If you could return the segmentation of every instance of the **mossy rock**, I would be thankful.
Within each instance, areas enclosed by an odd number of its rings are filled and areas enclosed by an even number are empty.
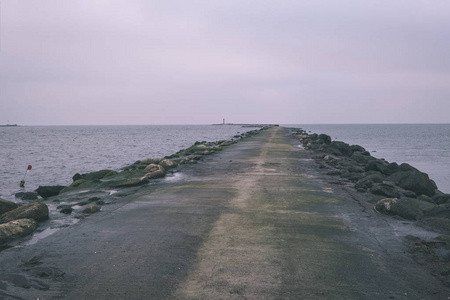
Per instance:
[[[21,206],[4,214],[0,216],[0,223],[6,223],[14,220],[23,219],[32,219],[38,222],[43,221],[49,218],[49,210],[46,204],[41,201],[34,201],[26,205]]]
[[[159,165],[163,167],[164,169],[168,169],[176,167],[178,164],[175,160],[163,159],[159,162]]]
[[[68,192],[76,189],[81,187],[87,183],[88,182],[84,179],[79,179],[75,181],[70,185],[71,186],[66,187],[60,191],[60,194]]]
[[[133,187],[143,185],[149,183],[149,179],[146,177],[142,177],[144,178],[131,179],[127,179],[115,182],[114,183],[112,186],[116,188],[120,188]]]
[[[23,218],[25,219],[14,220],[4,224],[0,224],[0,244],[3,244],[16,238],[22,237],[27,235],[33,232],[37,227],[37,222],[32,219]]]
[[[109,171],[103,178],[105,178],[115,176],[119,174],[119,173],[113,170]]]
[[[141,161],[139,161],[135,164],[141,164],[146,165],[153,164],[157,164],[162,160],[158,158],[159,159],[152,158],[148,158]]]
[[[105,177],[106,175],[111,176],[113,176],[108,174],[112,174],[116,175],[118,173],[112,170],[109,170],[105,169],[107,170],[102,170],[93,172],[86,174],[83,175],[83,178],[88,181],[90,181],[99,180]],[[113,172],[115,173],[110,173]]]
[[[140,165],[136,165],[134,169],[135,170],[143,170],[149,165],[145,164],[138,164]]]
[[[77,180],[70,185],[69,187],[78,187],[87,181],[84,179],[80,179],[78,180]]]
[[[383,200],[378,201],[375,207],[378,212],[383,213],[397,215],[405,219],[412,220],[418,220],[422,218],[425,212],[433,208],[435,205],[418,199],[408,198],[402,198],[398,199],[394,198],[381,199]]]
[[[0,199],[0,215],[1,215],[7,212],[17,208],[18,206],[17,204],[11,201],[5,200],[1,198]]]

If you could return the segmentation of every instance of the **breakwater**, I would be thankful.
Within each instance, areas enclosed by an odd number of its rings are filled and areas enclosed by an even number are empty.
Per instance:
[[[441,191],[450,193],[450,145],[450,124],[345,124],[313,125],[293,125],[288,127],[301,128],[309,133],[328,134],[332,140],[343,141],[347,143],[360,145],[377,158],[384,158],[389,161],[400,163],[407,163],[426,173],[434,180]]]
[[[15,201],[14,195],[18,192],[26,192],[35,190],[38,186],[51,185],[70,185],[72,176],[76,173],[87,173],[103,169],[111,169],[117,171],[134,161],[146,157],[163,157],[174,153],[191,145],[196,141],[215,141],[229,139],[236,135],[255,129],[229,125],[222,126],[202,125],[163,125],[133,126],[22,126],[15,128],[0,128],[0,163],[2,170],[0,177],[0,197],[8,200]],[[27,174],[24,189],[18,186],[23,177],[28,165],[32,165],[32,170]]]
[[[444,233],[450,233],[450,195],[439,190],[435,182],[425,173],[406,163],[399,164],[374,157],[360,145],[350,145],[342,141],[333,141],[329,135],[323,134],[310,134],[301,129],[294,129],[293,133],[301,142],[305,148],[316,153],[315,160],[326,175],[337,176],[348,182],[360,193],[366,193],[371,195],[370,200],[378,212],[399,216],[405,219],[418,221],[425,226]]]
[[[161,158],[148,158],[136,161],[118,171],[110,169],[105,169],[92,172],[73,175],[71,184],[67,186],[60,185],[40,186],[33,192],[20,192],[15,194],[16,201],[24,205],[20,206],[11,201],[0,199],[0,249],[8,246],[5,244],[15,239],[31,234],[38,226],[38,222],[50,219],[50,227],[62,227],[73,223],[89,214],[99,212],[103,206],[116,202],[118,197],[131,193],[133,188],[137,188],[149,184],[152,180],[163,178],[167,175],[172,175],[176,173],[175,168],[180,165],[197,163],[202,157],[215,153],[246,138],[259,134],[263,130],[269,127],[264,127],[257,130],[253,130],[235,135],[230,139],[213,142],[197,141],[191,146],[175,153]],[[52,198],[51,203],[45,200]],[[109,197],[116,193],[115,197]],[[22,219],[28,221],[17,221]]]

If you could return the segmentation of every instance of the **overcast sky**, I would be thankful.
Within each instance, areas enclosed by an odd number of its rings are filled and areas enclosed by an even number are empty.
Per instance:
[[[141,0],[38,0],[32,1],[0,0],[0,124],[10,122],[24,125],[131,124],[201,124],[220,123],[224,117],[227,122],[296,124],[319,123],[450,123],[450,0],[347,1],[257,0],[167,0],[161,1]]]

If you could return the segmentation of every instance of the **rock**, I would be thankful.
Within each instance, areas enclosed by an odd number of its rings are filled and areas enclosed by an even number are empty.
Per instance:
[[[360,189],[358,188],[366,189],[370,188],[375,184],[384,182],[383,181],[383,177],[379,173],[377,174],[372,174],[364,177],[359,180],[358,181],[355,185],[355,188]]]
[[[417,220],[422,218],[426,210],[430,209],[435,206],[430,203],[418,200],[419,199],[405,198],[398,199],[396,198],[391,198],[387,199],[382,199],[376,203],[375,208],[377,211],[381,213],[397,215],[405,219],[412,220]]]
[[[418,199],[422,201],[423,201],[435,204],[435,203],[431,197],[427,196],[422,194],[423,195],[418,196],[420,197],[415,197]]]
[[[406,163],[402,163],[399,167],[399,171],[407,172],[408,171],[419,171],[419,170],[410,165]]]
[[[92,214],[100,211],[101,207],[97,205],[91,204],[87,206],[83,211],[83,213]]]
[[[388,176],[393,174],[399,171],[400,171],[400,166],[396,163],[395,162],[393,163],[388,164],[384,173],[385,175],[389,175]]]
[[[219,146],[222,147],[229,146],[235,143],[235,141],[229,140],[225,140],[227,141],[223,141],[219,143]]]
[[[436,188],[434,183],[429,178],[427,174],[421,172],[416,169],[411,170],[407,171],[403,171],[397,172],[389,176],[389,180],[393,182],[397,185],[407,190],[410,190],[414,192],[418,195],[423,194],[432,197],[435,193]]]
[[[77,179],[79,180],[75,180],[71,185],[64,188],[60,191],[58,195],[74,190],[76,188],[83,187],[81,186],[87,182],[85,179]]]
[[[83,179],[83,176],[81,174],[77,173],[72,177],[73,182],[75,182],[75,181]]]
[[[370,188],[370,192],[375,195],[385,196],[386,197],[393,198],[397,198],[399,195],[397,188],[394,186],[382,183],[376,183]]]
[[[346,170],[344,170],[341,174],[340,176],[343,178],[350,180],[348,181],[357,182],[362,177],[365,175],[362,173],[353,172],[349,172]]]
[[[32,219],[18,219],[20,220],[15,220],[4,224],[0,224],[0,244],[3,244],[13,239],[25,236],[33,232],[37,227],[37,222]]]
[[[355,152],[359,152],[364,153],[366,152],[366,149],[359,145],[351,145],[350,147],[354,155]]]
[[[441,193],[437,194],[433,197],[433,201],[437,204],[442,204],[447,203],[450,199],[450,194],[446,194]]]
[[[353,153],[353,151],[350,145],[344,142],[340,141],[334,141],[330,143],[330,147],[335,149],[339,151],[341,154],[342,155],[347,156],[351,156]]]
[[[388,164],[386,161],[378,159],[376,159],[368,162],[365,168],[366,171],[377,171],[382,173],[385,174]]]
[[[146,177],[150,179],[160,178],[165,176],[166,175],[166,171],[165,170],[161,165],[155,164],[151,164],[147,166],[144,171]]]
[[[426,217],[433,217],[446,218],[450,219],[450,203],[444,203],[446,204],[436,205],[426,210],[424,210],[424,213]]]
[[[15,194],[15,198],[23,200],[34,200],[38,198],[39,194],[35,192],[19,192]]]
[[[1,215],[9,211],[16,209],[18,206],[17,204],[11,201],[5,200],[1,198],[0,199],[0,215]]]
[[[375,210],[380,213],[393,214],[394,214],[393,210],[393,206],[395,205],[398,200],[397,198],[386,198],[378,201],[375,206]]]
[[[83,180],[90,181],[94,181],[102,179],[106,177],[108,177],[113,176],[118,174],[116,171],[107,169],[103,169],[105,170],[101,170],[89,173],[83,174],[78,174],[80,173],[75,174],[72,178],[74,183],[83,179]]]
[[[57,207],[59,208],[57,209],[60,209],[60,212],[66,214],[71,214],[73,210],[73,208],[69,205],[62,205]]]
[[[164,169],[168,169],[176,167],[178,165],[175,161],[167,159],[162,159],[159,163],[159,165],[163,167]]]
[[[325,134],[320,134],[319,136],[318,134],[318,139],[322,141],[322,142],[326,144],[330,144],[331,142],[331,137]]]
[[[364,155],[363,153],[359,152],[355,152],[349,157],[353,160],[361,164],[366,165],[369,161],[374,159],[373,157]]]
[[[148,158],[146,159],[145,159],[141,161],[138,162],[140,163],[134,163],[137,164],[142,164],[146,165],[153,164],[159,164],[161,160],[162,159]]]
[[[0,224],[9,222],[14,220],[23,219],[32,219],[38,222],[45,220],[49,218],[49,212],[48,208],[46,204],[40,201],[35,201],[5,213],[0,216]]]
[[[116,182],[113,185],[112,183],[112,187],[119,188],[135,187],[149,183],[149,178],[148,178],[145,176],[142,177],[137,179],[128,179]]]
[[[330,171],[329,171],[325,174],[328,175],[333,176],[337,175],[341,175],[343,172],[340,170],[332,170]],[[322,166],[319,167],[323,168]]]
[[[37,193],[43,198],[47,198],[53,196],[55,196],[59,194],[61,190],[65,188],[65,186],[39,186],[36,190]]]
[[[117,174],[118,173],[112,170],[104,169],[106,170],[102,170],[89,173],[85,174],[82,175],[83,178],[88,181],[92,181],[99,180],[105,177],[113,176]]]
[[[407,190],[400,188],[398,188],[399,192],[401,198],[417,198],[417,194],[412,191]]]
[[[364,169],[358,166],[354,165],[350,165],[345,168],[348,172],[355,173],[364,173]]]

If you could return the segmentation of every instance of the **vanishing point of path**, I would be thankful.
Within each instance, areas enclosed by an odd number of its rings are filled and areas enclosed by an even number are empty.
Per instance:
[[[275,299],[447,299],[450,295],[447,288],[409,257],[403,239],[409,230],[417,230],[414,225],[377,214],[369,206],[357,201],[345,187],[330,183],[333,179],[321,174],[310,152],[301,149],[285,128],[272,128],[255,137],[244,140],[219,153],[205,158],[199,164],[182,167],[177,176],[141,188],[118,200],[118,204],[110,207],[33,245],[8,250],[0,253],[1,272],[10,276],[0,275],[0,280],[10,280],[7,290],[0,284],[0,295],[10,295],[12,299]],[[20,286],[18,278],[29,283],[28,289]],[[41,269],[47,270],[47,276],[38,276]]]

